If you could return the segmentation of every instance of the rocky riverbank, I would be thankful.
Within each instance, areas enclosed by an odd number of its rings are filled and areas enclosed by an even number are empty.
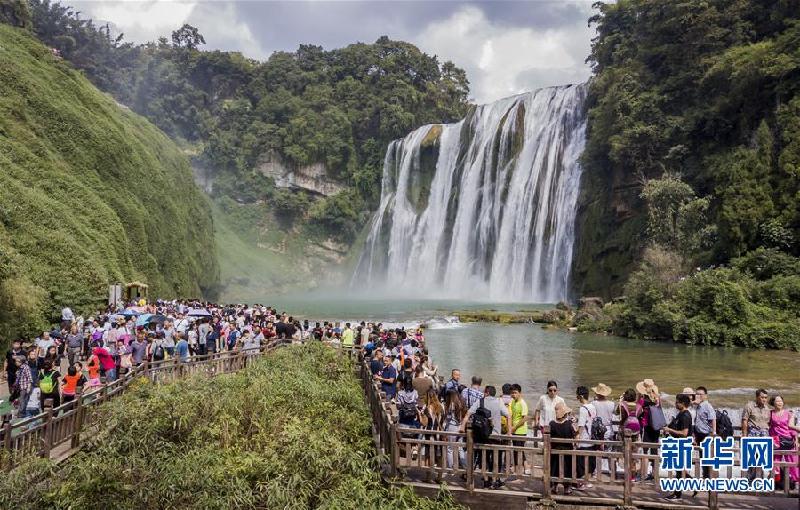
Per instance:
[[[511,311],[500,311],[492,309],[461,311],[454,312],[461,322],[469,323],[478,322],[491,322],[503,324],[528,323],[534,323],[543,324],[547,327],[566,329],[575,331],[598,332],[607,332],[611,330],[612,322],[609,308],[615,307],[614,303],[605,303],[600,297],[584,297],[579,300],[576,308],[564,302],[557,303],[554,308]]]

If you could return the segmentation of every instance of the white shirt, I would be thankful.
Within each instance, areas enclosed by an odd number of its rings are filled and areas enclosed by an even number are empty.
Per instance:
[[[536,405],[535,410],[540,410],[539,426],[547,426],[551,421],[555,420],[555,406],[560,403],[565,404],[563,398],[557,395],[554,399],[550,399],[548,395],[542,395]]]
[[[69,307],[64,307],[62,310],[62,320],[65,321],[70,321],[74,320],[74,315],[72,311]]]
[[[597,410],[591,402],[580,406],[578,420],[578,440],[591,440],[591,423],[597,415]],[[578,442],[577,446],[580,448],[592,447],[592,443]]]

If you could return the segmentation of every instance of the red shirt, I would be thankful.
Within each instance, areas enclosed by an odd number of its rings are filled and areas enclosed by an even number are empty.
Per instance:
[[[103,370],[107,371],[111,370],[115,368],[115,362],[113,358],[110,354],[105,348],[101,347],[95,347],[93,352],[98,358],[103,369]]]

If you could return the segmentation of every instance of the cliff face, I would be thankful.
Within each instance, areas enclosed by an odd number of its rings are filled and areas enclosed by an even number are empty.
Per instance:
[[[218,285],[219,271],[214,247],[211,215],[206,197],[194,186],[187,158],[161,131],[93,87],[84,77],[21,29],[0,25],[0,339],[46,327],[66,303],[77,311],[90,311],[108,295],[106,285],[118,281],[142,280],[149,284],[152,297],[212,295]]]

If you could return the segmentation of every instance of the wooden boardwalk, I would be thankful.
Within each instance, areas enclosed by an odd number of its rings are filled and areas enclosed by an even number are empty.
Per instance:
[[[411,486],[422,495],[436,496],[444,485],[457,501],[474,508],[527,508],[563,506],[673,509],[740,509],[745,510],[800,509],[800,489],[787,486],[769,493],[700,493],[696,496],[686,492],[680,500],[666,500],[667,494],[660,491],[659,480],[676,474],[660,472],[659,444],[638,442],[628,434],[616,441],[584,441],[595,446],[596,450],[577,450],[573,440],[551,438],[547,427],[539,437],[492,436],[490,444],[474,444],[470,429],[464,432],[429,431],[404,427],[398,423],[396,410],[373,380],[367,362],[358,362],[359,374],[372,417],[376,448],[388,459],[383,468],[386,482]],[[735,464],[711,475],[720,478],[739,478],[742,470]],[[587,484],[585,488],[566,495],[555,489],[566,484]],[[506,485],[499,489],[484,489],[484,480],[500,477]],[[785,480],[789,469],[798,465],[776,460],[774,471],[780,470]],[[698,447],[693,452],[693,477],[701,478]],[[456,454],[448,460],[448,446],[452,452],[463,452],[464,458],[476,460],[459,465]],[[590,473],[588,468],[590,456],[603,468]],[[532,469],[526,475],[521,465],[523,456]],[[558,462],[559,470],[551,477],[550,462]],[[630,475],[638,474],[640,480],[645,480],[649,472],[653,477],[651,481],[634,481]],[[583,476],[578,475],[578,464],[583,464]],[[797,452],[787,451],[781,453],[797,455]],[[572,467],[565,472],[565,462]],[[519,456],[517,465],[511,460]]]

